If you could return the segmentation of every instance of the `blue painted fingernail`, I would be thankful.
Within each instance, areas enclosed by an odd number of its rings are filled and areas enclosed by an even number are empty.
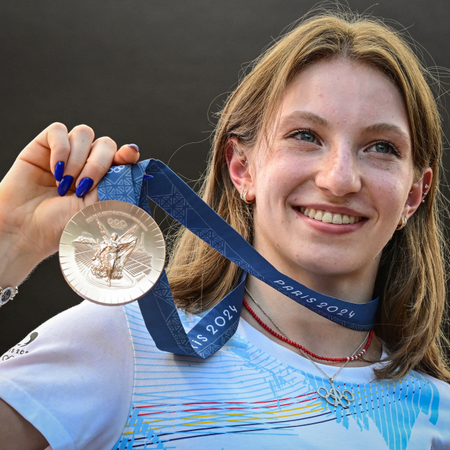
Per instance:
[[[59,182],[62,180],[64,173],[65,164],[63,161],[59,161],[56,165],[55,167],[54,174],[55,180]]]
[[[139,154],[139,150],[140,151],[138,146],[135,144],[128,144],[128,146],[134,148]]]
[[[63,177],[58,187],[58,194],[61,196],[65,196],[67,192],[68,192],[73,182],[73,177],[69,175],[67,175]]]
[[[154,178],[153,176],[148,174],[144,174],[143,178],[144,182],[145,180],[149,180]]]
[[[93,185],[93,181],[91,178],[87,177],[81,180],[76,189],[76,193],[77,197],[81,198],[83,197],[89,192]]]

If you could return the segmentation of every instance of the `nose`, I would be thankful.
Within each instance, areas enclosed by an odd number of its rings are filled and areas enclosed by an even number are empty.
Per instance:
[[[358,192],[361,188],[361,176],[357,159],[357,155],[352,150],[351,145],[336,145],[325,154],[318,163],[319,165],[315,180],[316,186],[338,197],[342,197],[349,194]]]

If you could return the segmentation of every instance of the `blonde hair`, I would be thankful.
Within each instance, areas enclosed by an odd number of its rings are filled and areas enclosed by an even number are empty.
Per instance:
[[[235,136],[250,150],[259,138],[267,135],[267,131],[276,119],[282,97],[289,82],[307,65],[320,60],[339,57],[369,65],[384,73],[394,82],[404,97],[411,127],[414,164],[418,176],[426,166],[432,168],[434,176],[425,202],[410,219],[406,228],[396,233],[384,249],[375,288],[381,300],[375,327],[376,334],[384,343],[390,355],[388,361],[376,374],[378,378],[398,378],[415,369],[444,380],[450,380],[450,372],[445,361],[443,345],[446,341],[441,327],[446,301],[444,270],[442,225],[437,209],[439,169],[442,151],[441,123],[435,100],[425,78],[427,73],[403,37],[397,32],[379,21],[346,13],[324,13],[306,19],[265,52],[229,98],[220,116],[214,139],[214,147],[201,191],[202,198],[251,243],[253,227],[251,209],[241,201],[228,173],[225,154],[230,137]],[[210,308],[224,297],[234,286],[240,274],[240,269],[190,233],[182,230],[177,237],[169,269],[169,280],[177,304],[189,312],[196,312]]]

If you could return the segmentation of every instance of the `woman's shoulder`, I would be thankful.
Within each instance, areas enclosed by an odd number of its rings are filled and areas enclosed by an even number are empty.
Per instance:
[[[439,394],[440,398],[441,398],[448,402],[449,409],[450,407],[450,384],[447,382],[437,378],[431,375],[420,372],[415,371],[411,371],[409,375],[410,378],[424,382],[434,386],[434,392]]]
[[[102,436],[100,445],[94,448],[107,448],[112,446],[122,430],[129,408],[133,386],[133,348],[123,307],[107,307],[84,302],[45,322],[2,356],[0,364],[1,373],[0,396],[41,432],[52,446],[58,447],[59,440],[80,442],[86,445],[81,448],[93,448],[90,442],[97,436]],[[93,433],[85,433],[88,428]]]
[[[124,339],[128,334],[126,317],[122,307],[106,307],[86,301],[60,313],[42,324],[11,349],[4,354],[1,360],[5,361],[15,357],[31,354],[39,349],[56,352],[60,351],[71,352],[78,350],[83,354],[83,350],[95,351],[92,343],[95,342],[99,352],[106,351],[110,352],[116,345],[117,341],[121,341],[123,351]]]

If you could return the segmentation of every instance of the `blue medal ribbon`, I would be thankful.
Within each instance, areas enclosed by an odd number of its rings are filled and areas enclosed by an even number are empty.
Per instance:
[[[175,306],[165,270],[151,291],[139,300],[139,305],[149,332],[159,349],[177,354],[195,356],[206,358],[216,352],[230,339],[237,329],[242,305],[246,277],[249,273],[298,303],[336,323],[348,328],[360,331],[366,331],[373,328],[378,304],[378,299],[362,304],[351,303],[319,293],[310,289],[278,271],[264,258],[234,229],[213,210],[185,183],[161,161],[151,159],[131,166],[113,166],[98,186],[99,200],[119,200],[128,202],[140,207],[151,214],[147,198],[151,199],[176,220],[244,271],[236,287],[214,307],[186,334]]]

